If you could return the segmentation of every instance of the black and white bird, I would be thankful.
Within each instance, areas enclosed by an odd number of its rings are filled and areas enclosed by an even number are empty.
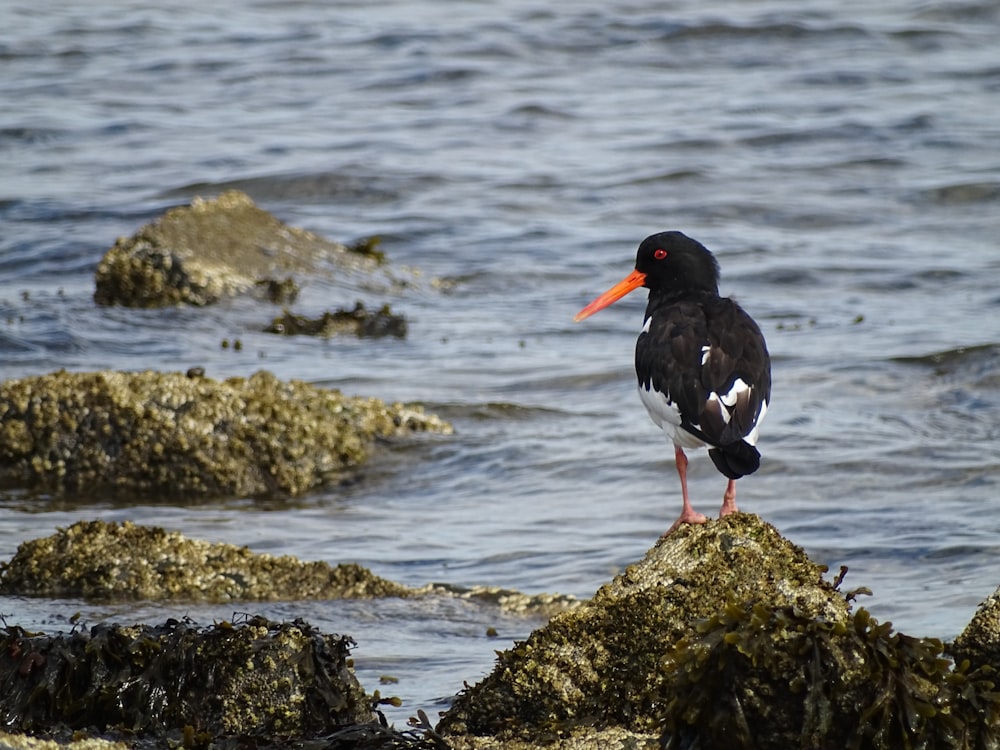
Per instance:
[[[683,524],[705,523],[707,518],[693,509],[688,493],[686,449],[705,447],[718,470],[729,479],[719,517],[736,512],[735,480],[760,468],[760,454],[756,446],[759,426],[766,413],[770,397],[770,360],[764,338],[756,322],[732,299],[718,296],[719,266],[713,255],[700,243],[676,230],[650,235],[639,245],[634,272],[578,312],[574,320],[580,321],[642,286],[650,289],[644,320],[636,345],[635,360],[639,396],[650,417],[673,445],[683,500],[682,513],[665,535]]]

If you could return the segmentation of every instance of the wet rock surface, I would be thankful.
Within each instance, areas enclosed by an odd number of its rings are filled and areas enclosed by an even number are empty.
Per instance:
[[[997,670],[997,680],[1000,685],[1000,587],[982,603],[981,603],[971,621],[955,641],[948,646],[949,653],[957,663],[968,661],[971,668],[987,668]]]
[[[347,310],[342,308],[332,312],[326,312],[315,318],[294,314],[286,310],[282,315],[275,318],[269,326],[265,328],[265,332],[287,335],[308,335],[326,337],[347,334],[365,338],[379,338],[389,336],[397,338],[405,338],[407,331],[407,324],[404,316],[393,313],[389,305],[384,305],[376,310],[369,310],[359,300],[353,309]]]
[[[414,590],[377,576],[361,566],[349,563],[304,562],[290,556],[277,557],[228,544],[186,539],[182,534],[152,527],[94,521],[80,522],[49,537],[24,542],[10,561],[0,565],[0,592],[19,595],[114,600],[118,599],[236,601],[359,598],[411,595]]]
[[[461,692],[436,729],[456,747],[517,747],[524,743],[558,741],[559,747],[592,747],[596,741],[610,747],[727,748],[802,748],[996,747],[997,701],[989,673],[952,669],[939,640],[908,637],[874,621],[862,607],[853,612],[846,595],[822,578],[825,570],[756,516],[739,514],[698,527],[686,527],[664,540],[577,610],[558,615],[520,644],[499,655],[495,669],[483,681]]]
[[[0,487],[67,495],[183,500],[225,496],[295,496],[317,487],[344,479],[369,457],[375,439],[410,435],[417,432],[451,433],[450,425],[416,407],[348,396],[299,381],[280,381],[265,370],[246,378],[218,381],[192,373],[114,372],[71,373],[64,371],[0,383]]]
[[[275,556],[228,544],[189,539],[177,532],[125,522],[81,521],[50,536],[22,543],[11,560],[0,564],[0,593],[20,596],[77,597],[93,600],[283,601],[293,600],[392,597],[411,598],[441,596],[463,599],[518,615],[546,615],[574,608],[581,603],[572,596],[552,594],[527,595],[513,590],[484,586],[464,587],[437,582],[414,589],[380,577],[353,562],[331,565],[322,561],[301,561],[292,556]]]
[[[321,268],[333,266],[339,269],[372,272],[384,260],[367,252],[355,251],[307,231],[287,225],[256,205],[245,193],[231,189],[214,199],[195,198],[190,205],[172,209],[128,238],[120,238],[101,260],[95,275],[95,300],[98,304],[148,308],[179,304],[208,305],[224,298],[251,291],[259,285],[287,285],[289,275],[316,273]]]
[[[531,597],[501,589],[432,584],[413,590],[377,578],[360,568],[255,555],[244,548],[186,540],[178,534],[123,523],[81,522],[48,538],[25,543],[0,572],[3,593],[122,598],[270,598],[278,588],[294,598],[339,596],[457,596],[522,612],[553,611],[551,621],[499,656],[493,673],[459,693],[436,727],[422,711],[404,731],[377,722],[378,693],[367,696],[350,671],[348,637],[320,633],[304,622],[274,623],[258,617],[206,627],[173,620],[158,626],[99,625],[58,636],[34,635],[6,622],[0,633],[0,703],[6,728],[68,739],[75,728],[114,739],[127,735],[130,746],[171,746],[341,748],[448,748],[466,750],[541,748],[995,748],[1000,746],[1000,692],[995,688],[1000,610],[996,594],[985,602],[963,635],[946,651],[942,641],[899,634],[851,602],[856,594],[824,579],[825,570],[756,516],[739,514],[673,533],[584,603],[558,596]]]
[[[214,737],[266,738],[281,737],[316,737],[335,729],[375,721],[371,702],[349,668],[349,637],[321,634],[305,622],[274,623],[258,617],[238,623],[221,623],[203,628],[175,619],[158,626],[101,625],[59,636],[36,635],[10,625],[0,632],[0,689],[3,695],[4,726],[17,731],[51,733],[62,729],[120,733],[126,736],[172,737],[190,747]]]

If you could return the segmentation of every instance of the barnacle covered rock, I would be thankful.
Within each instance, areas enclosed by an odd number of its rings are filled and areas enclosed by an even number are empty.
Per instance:
[[[426,431],[449,433],[450,425],[416,407],[348,396],[299,381],[282,381],[266,371],[222,381],[176,373],[110,371],[75,373],[61,371],[0,383],[0,487],[16,487],[53,494],[176,500],[223,496],[300,495],[320,485],[339,480],[368,459],[374,439]]]
[[[122,741],[115,741],[94,737],[73,736],[65,740],[49,739],[27,734],[15,734],[0,730],[0,746],[5,750],[132,750],[132,746]]]
[[[245,193],[231,189],[214,199],[195,198],[190,205],[173,208],[129,238],[120,238],[101,260],[95,275],[95,301],[99,304],[149,308],[179,304],[207,305],[226,297],[249,291],[262,284],[270,286],[297,274],[316,272],[321,267],[333,265],[342,270],[372,272],[381,265],[380,259],[364,252],[357,252],[304,230],[286,225],[256,205]]]
[[[156,600],[253,601],[394,597],[417,598],[448,597],[492,606],[511,614],[545,616],[577,607],[581,603],[572,596],[549,594],[530,595],[507,589],[481,586],[463,587],[435,582],[415,589],[380,577],[353,562],[331,565],[323,561],[302,561],[290,555],[278,557],[229,544],[188,539],[178,532],[126,522],[80,521],[50,536],[23,542],[10,562],[0,562],[0,594],[23,596],[74,597],[103,600]]]
[[[524,747],[524,743],[559,740],[558,747],[789,748],[997,747],[994,728],[982,718],[997,715],[998,701],[984,675],[953,669],[940,641],[908,637],[874,621],[863,608],[853,613],[847,597],[822,578],[825,570],[756,516],[739,513],[705,525],[682,527],[575,610],[562,614],[498,657],[495,669],[483,681],[461,692],[436,729],[456,748]]]
[[[9,563],[0,563],[0,592],[19,595],[119,600],[136,599],[160,600],[169,599],[225,601],[361,598],[410,595],[414,590],[379,577],[359,565],[347,563],[332,565],[322,561],[304,562],[290,556],[278,557],[229,544],[187,539],[181,533],[125,522],[81,521],[51,536],[23,542]]]
[[[127,732],[131,736],[173,737],[189,747],[218,737],[242,737],[249,747],[259,744],[253,738],[314,737],[342,727],[375,721],[371,701],[355,678],[348,659],[352,641],[344,636],[323,634],[303,621],[277,623],[255,616],[238,623],[223,622],[204,628],[185,621],[170,620],[160,626],[99,624],[87,630],[51,636],[27,632],[13,625],[0,629],[0,700],[5,728],[22,732],[53,733],[61,729]]]
[[[956,640],[949,647],[949,651],[958,662],[968,660],[973,667],[987,666],[998,671],[998,681],[1000,681],[1000,589],[998,589],[981,604],[973,618]]]

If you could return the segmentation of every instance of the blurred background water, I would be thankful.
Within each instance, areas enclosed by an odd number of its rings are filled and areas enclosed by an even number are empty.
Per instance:
[[[300,558],[360,562],[386,577],[416,586],[432,580],[588,595],[652,545],[680,510],[671,452],[636,399],[631,355],[645,302],[639,293],[580,325],[571,320],[581,306],[630,271],[637,242],[653,231],[679,228],[714,249],[723,269],[722,293],[735,296],[761,324],[774,359],[773,403],[762,431],[763,468],[739,485],[740,506],[761,515],[833,571],[849,565],[846,587],[866,585],[875,593],[864,605],[909,634],[953,638],[1000,581],[998,486],[1000,422],[1000,63],[1000,5],[980,0],[957,2],[582,2],[561,6],[530,0],[483,2],[173,2],[159,9],[138,2],[46,3],[6,0],[0,17],[0,378],[70,370],[204,368],[215,378],[261,369],[358,394],[422,402],[455,423],[455,436],[402,444],[382,453],[357,482],[282,504],[235,498],[191,506],[58,501],[12,492],[0,497],[0,559],[10,558],[19,543],[82,519],[130,520]],[[278,311],[241,299],[206,309],[131,310],[93,305],[93,271],[107,247],[170,208],[239,187],[282,220],[343,242],[378,234],[390,259],[448,283],[415,285],[391,296],[319,278],[305,287],[294,309],[312,315],[355,302],[389,303],[410,322],[406,340],[280,338],[259,331]],[[405,701],[389,718],[442,709],[455,691],[490,671],[495,653],[540,623],[464,602],[289,602],[245,608],[275,618],[305,617],[325,630],[355,634],[358,674],[369,691],[387,674],[400,681],[380,689]],[[54,632],[79,610],[87,621],[231,618],[233,607],[145,604],[113,606],[0,597],[7,621]],[[726,482],[703,456],[691,464],[695,507],[715,513]],[[222,349],[223,338],[240,338],[243,350]]]

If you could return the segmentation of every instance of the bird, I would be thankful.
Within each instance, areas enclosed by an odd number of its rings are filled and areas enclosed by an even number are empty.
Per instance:
[[[642,286],[650,292],[634,355],[639,396],[653,423],[659,427],[673,447],[683,502],[681,514],[663,537],[686,524],[705,524],[707,517],[693,509],[687,486],[688,451],[705,447],[716,468],[728,479],[719,518],[737,512],[735,480],[758,470],[761,455],[755,444],[770,401],[771,377],[770,356],[759,326],[734,299],[721,297],[718,290],[720,271],[717,259],[703,244],[679,231],[664,231],[645,238],[638,246],[634,271],[579,311],[573,320],[581,321]]]

